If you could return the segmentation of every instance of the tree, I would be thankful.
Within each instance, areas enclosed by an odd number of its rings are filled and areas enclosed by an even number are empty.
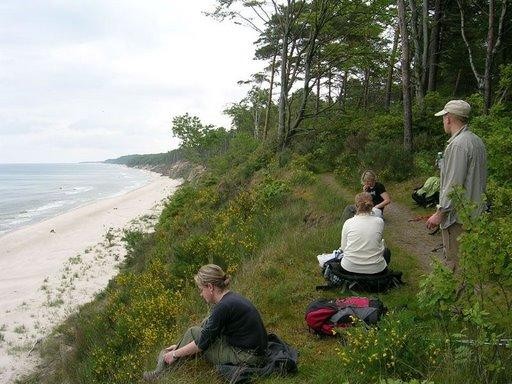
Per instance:
[[[407,26],[404,0],[397,0],[398,14],[402,47],[401,62],[402,80],[404,119],[404,148],[409,151],[412,151],[412,105],[410,83],[410,68],[409,47]]]
[[[477,67],[474,49],[471,44],[466,34],[466,14],[467,10],[464,5],[463,0],[457,0],[460,13],[460,31],[468,52],[468,56],[472,71],[476,80],[478,88],[484,94],[484,113],[487,113],[492,104],[492,75],[494,60],[497,50],[501,43],[501,39],[507,8],[507,0],[501,0],[501,8],[497,25],[496,24],[497,13],[496,6],[496,0],[488,0],[487,29],[487,33],[483,45],[485,48],[485,57],[483,67],[483,71]]]
[[[265,110],[268,97],[267,96],[268,91],[257,87],[253,86],[246,97],[239,102],[233,104],[223,112],[232,118],[233,125],[238,132],[246,132],[255,138],[259,139],[264,137],[265,134],[263,130],[264,121],[262,121],[263,114]]]
[[[203,125],[197,116],[191,116],[187,113],[184,115],[173,117],[172,124],[172,134],[177,138],[181,140],[180,148],[182,148],[189,159],[204,164],[212,156],[224,152],[227,148],[228,132],[223,128],[214,129],[213,125]]]
[[[265,59],[272,56],[271,64],[264,71],[270,71],[270,75],[268,79],[269,84],[269,88],[262,132],[260,136],[263,140],[267,140],[272,104],[272,99],[276,66],[276,59],[278,55],[278,39],[275,35],[274,30],[270,29],[264,30],[263,25],[271,23],[272,14],[269,6],[272,4],[268,1],[246,0],[218,0],[216,9],[212,12],[206,14],[218,20],[222,21],[227,19],[232,20],[237,24],[241,24],[247,26],[261,34],[258,43],[263,46],[255,52],[255,56],[260,59]]]

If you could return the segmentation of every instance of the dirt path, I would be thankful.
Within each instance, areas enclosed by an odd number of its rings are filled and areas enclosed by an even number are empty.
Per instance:
[[[439,232],[434,235],[430,235],[426,227],[424,220],[416,220],[417,215],[407,207],[397,202],[393,202],[386,207],[384,216],[386,227],[386,240],[406,252],[417,257],[426,272],[430,270],[430,261],[432,257],[439,257],[441,253],[439,247],[443,243]],[[337,182],[332,174],[323,174],[322,181],[330,188],[335,188],[342,197],[348,201],[353,201],[354,193],[350,190],[343,187]],[[434,249],[438,249],[437,251],[433,252]]]

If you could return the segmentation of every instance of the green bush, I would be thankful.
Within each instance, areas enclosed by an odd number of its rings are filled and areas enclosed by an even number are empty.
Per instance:
[[[404,380],[423,379],[428,378],[440,363],[442,356],[442,351],[445,346],[445,341],[434,337],[432,331],[426,324],[420,325],[415,318],[405,312],[391,312],[380,321],[379,327],[369,327],[360,321],[356,321],[356,325],[343,331],[343,335],[345,342],[344,346],[338,348],[338,355],[343,369],[351,379],[350,383],[376,383],[383,377],[398,377]],[[424,334],[424,337],[416,337],[420,334]]]
[[[411,152],[404,150],[403,146],[392,142],[370,142],[366,147],[364,152],[359,153],[359,170],[370,169],[375,170],[380,180],[402,181],[413,175],[414,165],[414,158]]]
[[[284,181],[276,180],[270,178],[266,178],[257,188],[255,192],[258,206],[266,208],[270,208],[282,202],[287,196],[290,190],[289,186]]]
[[[503,117],[499,118],[490,116],[482,116],[473,119],[471,127],[473,131],[479,135],[484,141],[486,145],[488,160],[489,177],[500,184],[508,187],[512,187],[512,174],[509,169],[512,169],[512,141],[510,137],[512,133],[512,117]]]
[[[183,304],[181,297],[171,283],[176,280],[172,279],[165,264],[157,260],[153,260],[144,272],[135,274],[129,273],[118,275],[110,286],[105,297],[102,311],[95,311],[91,314],[77,317],[81,336],[76,339],[76,358],[73,362],[69,372],[72,376],[79,375],[74,382],[103,383],[124,383],[137,381],[144,366],[144,360],[139,356],[145,356],[152,352],[155,345],[171,338],[175,330],[175,318]],[[82,312],[86,312],[90,309],[86,307]]]
[[[505,367],[509,366],[512,360],[512,352],[500,346],[498,341],[507,334],[512,324],[509,314],[512,309],[510,293],[512,286],[512,221],[510,215],[502,216],[485,213],[478,216],[473,215],[475,206],[466,200],[461,189],[456,189],[452,196],[456,208],[465,230],[460,239],[459,263],[456,273],[437,263],[434,269],[420,285],[419,301],[425,311],[439,318],[442,323],[446,337],[454,341],[453,358],[455,373],[460,378],[468,378],[470,382],[484,382],[495,383],[504,382],[507,374]]]
[[[369,131],[369,140],[372,142],[387,142],[394,141],[392,142],[402,141],[403,137],[403,115],[384,114],[375,116],[375,117],[367,122],[367,128]]]

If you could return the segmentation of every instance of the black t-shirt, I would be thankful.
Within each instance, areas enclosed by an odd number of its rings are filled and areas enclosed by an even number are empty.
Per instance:
[[[373,188],[370,188],[365,191],[369,193],[372,195],[372,198],[374,206],[378,205],[379,204],[384,200],[381,196],[382,192],[383,193],[387,191],[382,183],[376,182]]]
[[[228,292],[222,298],[213,308],[211,313],[207,321],[202,330],[197,346],[204,351],[221,335],[225,336],[229,345],[247,350],[252,350],[257,354],[263,354],[267,348],[267,333],[258,310],[254,306],[249,300],[233,292]]]

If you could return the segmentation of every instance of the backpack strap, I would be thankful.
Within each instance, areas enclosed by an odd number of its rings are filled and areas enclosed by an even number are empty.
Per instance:
[[[344,307],[346,308],[342,308],[335,313],[335,314],[330,317],[329,321],[335,324],[337,324],[339,320],[346,316],[352,315],[356,315],[357,316],[353,308],[351,307]]]
[[[364,308],[358,308],[356,309],[350,306],[343,308],[338,311],[330,317],[329,321],[335,324],[337,324],[343,317],[353,315],[365,323],[367,322],[372,314],[378,311],[378,309],[374,307],[369,306]],[[379,319],[377,318],[372,321],[369,322],[375,322]]]

